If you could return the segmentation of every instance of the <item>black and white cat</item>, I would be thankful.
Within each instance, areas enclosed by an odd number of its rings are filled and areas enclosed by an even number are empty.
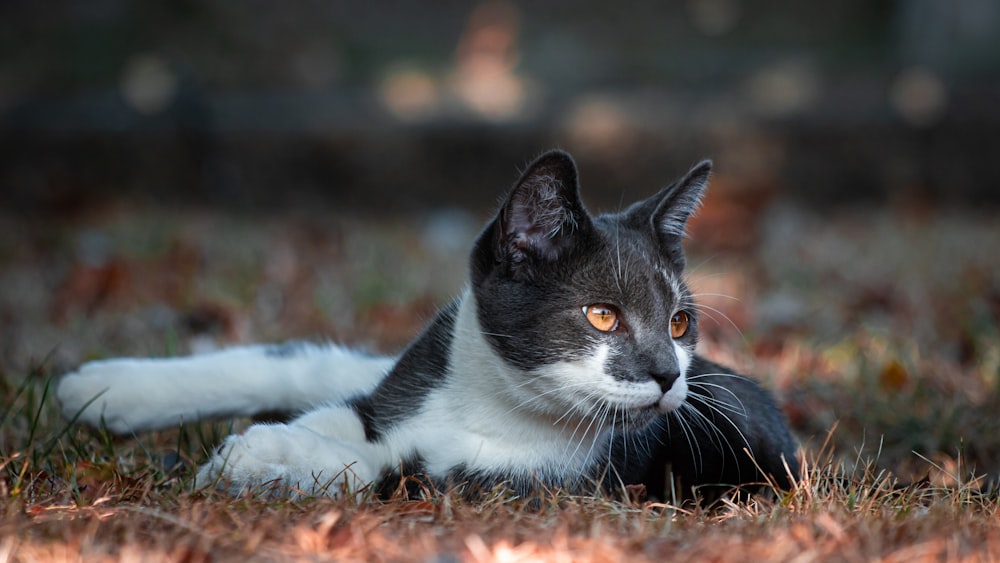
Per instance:
[[[553,150],[534,161],[514,186],[500,210],[481,233],[471,253],[468,286],[398,358],[376,357],[332,345],[245,346],[199,356],[169,359],[117,359],[89,363],[63,378],[57,391],[64,415],[120,433],[173,426],[198,419],[252,415],[263,412],[305,413],[286,424],[257,424],[226,440],[197,474],[198,485],[217,484],[236,495],[277,483],[298,494],[343,494],[372,485],[391,491],[404,475],[420,475],[442,490],[457,486],[467,491],[504,484],[523,496],[543,488],[562,488],[578,494],[643,482],[650,494],[662,498],[673,478],[688,492],[694,487],[762,483],[767,478],[785,488],[798,473],[797,446],[771,397],[752,381],[696,355],[697,308],[682,278],[684,228],[706,188],[711,165],[704,161],[656,195],[614,215],[590,216],[580,200],[576,165],[567,153]]]

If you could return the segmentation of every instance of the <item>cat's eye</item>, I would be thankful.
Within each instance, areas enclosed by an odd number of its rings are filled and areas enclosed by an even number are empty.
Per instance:
[[[671,317],[670,325],[671,335],[673,339],[678,339],[684,336],[687,332],[690,320],[689,314],[684,311],[679,311]]]
[[[583,311],[589,323],[595,328],[604,332],[612,332],[618,329],[620,322],[619,316],[617,311],[613,306],[605,304],[594,304],[582,308]]]

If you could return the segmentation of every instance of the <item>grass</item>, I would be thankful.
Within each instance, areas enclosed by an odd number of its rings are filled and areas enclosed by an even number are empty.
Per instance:
[[[105,432],[67,425],[46,398],[47,378],[5,390],[5,404],[11,405],[3,425],[0,482],[0,557],[10,561],[131,560],[185,561],[255,559],[364,560],[427,560],[446,556],[469,561],[567,560],[595,561],[711,558],[716,560],[869,559],[905,560],[915,558],[989,560],[1000,556],[1000,501],[976,482],[954,474],[955,485],[940,486],[927,482],[901,487],[892,474],[858,457],[853,464],[839,461],[827,445],[809,455],[801,481],[794,490],[743,502],[727,499],[714,509],[608,498],[568,496],[553,491],[539,504],[529,504],[499,491],[475,504],[449,493],[432,491],[420,500],[365,501],[312,499],[290,502],[263,498],[233,499],[217,494],[189,490],[192,465],[204,459],[206,448],[231,429],[223,424],[206,424],[119,440]]]
[[[794,490],[747,500],[727,499],[711,509],[640,500],[550,493],[539,503],[525,503],[501,491],[474,503],[445,491],[430,491],[419,500],[235,499],[189,488],[194,468],[225,435],[249,422],[209,423],[121,438],[62,419],[51,396],[55,378],[88,359],[105,356],[185,353],[209,345],[323,335],[388,349],[399,345],[462,280],[454,248],[439,254],[412,238],[422,225],[374,226],[342,219],[289,216],[265,219],[125,208],[39,225],[26,218],[0,217],[2,266],[0,392],[0,561],[432,560],[437,561],[874,560],[1000,560],[1000,417],[1000,351],[1000,258],[982,248],[996,248],[996,216],[909,219],[891,215],[826,217],[823,222],[801,221],[791,236],[774,239],[763,233],[754,249],[735,255],[695,246],[692,277],[703,291],[740,297],[709,302],[745,332],[739,334],[723,317],[703,319],[703,352],[758,376],[774,389],[803,445],[804,471]],[[107,253],[96,265],[80,257],[96,250]]]

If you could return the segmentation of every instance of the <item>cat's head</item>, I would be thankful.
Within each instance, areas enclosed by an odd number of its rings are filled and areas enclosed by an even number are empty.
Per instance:
[[[708,181],[711,165],[707,160],[696,165],[683,177],[655,195],[615,214],[591,216],[580,200],[577,167],[568,153],[553,150],[535,160],[512,188],[504,204],[477,240],[471,256],[471,278],[480,327],[493,349],[510,368],[510,393],[521,409],[566,420],[599,419],[609,425],[633,427],[646,425],[658,414],[676,410],[687,397],[686,373],[697,339],[697,317],[691,295],[681,276],[685,263],[682,245],[687,220],[697,207]]]

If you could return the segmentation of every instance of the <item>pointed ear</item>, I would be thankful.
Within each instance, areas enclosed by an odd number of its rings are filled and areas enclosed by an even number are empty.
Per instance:
[[[659,193],[660,202],[652,217],[657,232],[665,236],[681,237],[685,236],[687,222],[691,215],[696,211],[707,188],[713,162],[709,160],[703,160],[692,168],[684,177]]]
[[[711,160],[704,160],[692,167],[684,177],[668,186],[652,197],[635,205],[628,213],[633,221],[639,221],[648,225],[652,230],[663,251],[677,266],[683,268],[685,261],[681,241],[685,237],[687,221],[699,206],[707,186],[712,166]]]
[[[589,216],[580,201],[577,169],[572,157],[566,152],[555,150],[544,154],[530,164],[509,194],[498,216],[499,237],[498,259],[506,259],[515,264],[523,262],[529,255],[552,261],[572,245],[573,238],[580,229],[589,223]]]

